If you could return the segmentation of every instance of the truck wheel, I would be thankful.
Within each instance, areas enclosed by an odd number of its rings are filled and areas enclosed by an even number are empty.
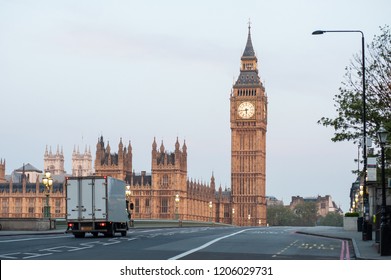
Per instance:
[[[85,233],[83,232],[81,233],[74,233],[74,237],[77,238],[84,238],[85,237]]]
[[[121,236],[124,237],[127,235],[127,228],[125,231],[121,231]]]
[[[93,237],[96,237],[94,238],[98,237],[98,232],[94,232],[92,233]]]
[[[112,224],[109,229],[109,231],[107,235],[109,237],[114,237],[115,235],[115,224]]]

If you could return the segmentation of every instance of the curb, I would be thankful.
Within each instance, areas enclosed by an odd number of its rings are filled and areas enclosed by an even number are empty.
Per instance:
[[[355,256],[356,259],[363,260],[371,260],[370,258],[366,258],[362,257],[361,256],[359,249],[356,242],[354,238],[342,237],[332,236],[323,234],[311,233],[299,231],[295,231],[295,233],[300,234],[316,236],[328,238],[334,239],[345,240],[351,241],[353,245],[353,249]]]

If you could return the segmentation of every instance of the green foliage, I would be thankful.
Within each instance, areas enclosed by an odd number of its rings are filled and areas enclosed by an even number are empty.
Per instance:
[[[295,206],[294,212],[297,217],[297,225],[300,226],[315,226],[317,221],[317,206],[315,202],[304,202],[299,204]]]
[[[345,212],[345,217],[359,217],[359,213],[357,212],[347,212],[346,214]]]
[[[366,73],[365,77],[366,81],[366,86],[367,136],[377,141],[376,133],[382,122],[387,130],[391,132],[391,32],[388,26],[380,27],[381,34],[374,37],[373,41],[367,46],[365,65]],[[335,132],[331,140],[336,142],[340,141],[351,140],[356,141],[362,137],[362,110],[363,106],[362,99],[362,55],[355,55],[351,65],[346,68],[345,78],[339,90],[339,93],[334,96],[335,106],[337,115],[334,117],[322,117],[317,123],[324,126],[333,128]]]
[[[291,212],[290,208],[282,205],[278,205],[274,206],[269,206],[267,209],[267,220],[270,226],[294,226],[296,222],[296,217],[292,211]]]
[[[325,217],[321,217],[318,222],[318,225],[325,226],[333,226],[342,227],[343,225],[343,216],[338,213],[334,212],[329,212]]]
[[[269,206],[267,209],[267,220],[270,226],[315,226],[317,219],[317,208],[316,203],[312,202],[305,202],[297,205],[293,211],[288,207],[280,205],[274,206]]]

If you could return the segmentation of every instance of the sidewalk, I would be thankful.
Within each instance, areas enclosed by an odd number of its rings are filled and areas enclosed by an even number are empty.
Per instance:
[[[313,227],[300,228],[296,231],[297,233],[314,235],[340,239],[347,239],[352,240],[353,245],[355,254],[357,259],[376,260],[391,260],[391,256],[381,256],[378,252],[378,246],[379,244],[375,242],[375,234],[373,231],[373,240],[365,241],[362,240],[362,232],[352,231],[347,231],[340,227],[317,226]]]

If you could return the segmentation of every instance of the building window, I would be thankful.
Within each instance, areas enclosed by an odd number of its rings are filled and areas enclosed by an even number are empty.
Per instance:
[[[140,202],[139,198],[136,198],[135,201],[135,213],[139,213],[140,211]]]
[[[224,204],[224,218],[229,218],[230,216],[230,211],[229,211],[230,209],[228,204]]]
[[[61,212],[61,201],[60,199],[56,199],[55,202],[55,212],[56,214],[60,214]]]
[[[22,199],[20,198],[16,198],[15,201],[15,217],[22,217]]]
[[[2,215],[4,218],[6,213],[7,215],[9,214],[8,205],[8,199],[3,199],[2,202],[2,206],[1,204],[2,210]]]
[[[35,204],[34,202],[35,200],[31,198],[31,199],[28,200],[28,216],[30,217],[34,217],[35,209]]]
[[[167,214],[169,211],[168,212],[169,208],[168,199],[166,198],[161,198],[161,213]]]
[[[150,214],[151,213],[150,206],[150,200],[148,197],[145,201],[145,206],[146,214]]]

